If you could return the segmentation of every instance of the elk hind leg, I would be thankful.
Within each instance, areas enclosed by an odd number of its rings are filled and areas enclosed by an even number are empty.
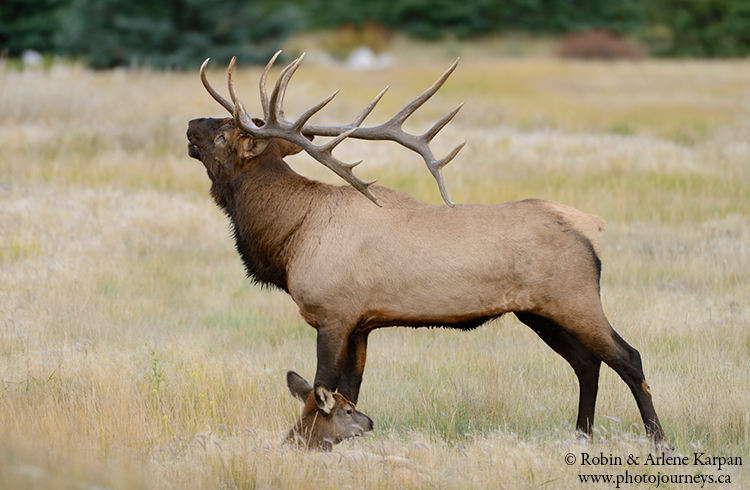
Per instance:
[[[642,366],[642,360],[639,352],[618,335],[616,331],[612,330],[613,339],[620,349],[621,354],[613,360],[605,360],[609,366],[613,368],[626,383],[633,394],[641,414],[647,434],[658,444],[669,445],[655,410],[649,387],[646,381]]]
[[[595,315],[585,313],[578,316],[570,316],[576,321],[558,322],[570,335],[575,336],[582,345],[613,369],[629,387],[637,403],[647,434],[658,444],[668,444],[654,407],[649,388],[642,367],[641,357],[638,351],[621,338],[611,326],[605,316],[603,311],[599,310]]]
[[[516,316],[525,324],[531,328],[543,341],[570,364],[578,378],[580,390],[579,407],[576,425],[576,431],[590,438],[592,436],[601,360],[584,346],[574,337],[550,320],[535,314],[517,311]]]

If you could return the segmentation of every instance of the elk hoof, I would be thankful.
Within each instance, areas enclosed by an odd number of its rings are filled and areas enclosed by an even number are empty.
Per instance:
[[[318,386],[315,390],[315,401],[319,408],[327,414],[330,414],[335,404],[334,398],[330,390],[322,386]]]

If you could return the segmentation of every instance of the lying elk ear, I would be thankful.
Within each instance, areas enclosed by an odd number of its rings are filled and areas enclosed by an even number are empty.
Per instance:
[[[304,403],[312,391],[312,388],[307,381],[295,372],[289,371],[287,374],[287,384],[289,389],[293,396]]]

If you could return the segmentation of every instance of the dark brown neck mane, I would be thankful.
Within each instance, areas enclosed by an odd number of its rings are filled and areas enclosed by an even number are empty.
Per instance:
[[[248,275],[254,282],[263,286],[274,286],[288,293],[286,270],[286,265],[295,251],[306,216],[313,210],[316,195],[330,186],[307,179],[293,171],[283,160],[276,145],[272,142],[267,149],[234,178],[223,198],[225,203],[213,196],[231,220],[236,248],[242,259]]]

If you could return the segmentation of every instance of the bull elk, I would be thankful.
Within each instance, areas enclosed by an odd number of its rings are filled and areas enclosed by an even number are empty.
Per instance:
[[[331,101],[335,93],[290,122],[285,119],[282,99],[302,56],[282,70],[269,98],[265,81],[278,52],[267,65],[259,80],[264,119],[251,118],[237,96],[233,80],[234,59],[228,69],[229,102],[210,86],[205,74],[206,61],[201,68],[201,79],[209,94],[232,115],[222,119],[207,118],[191,120],[187,131],[189,155],[203,162],[211,181],[211,196],[232,222],[236,246],[251,280],[286,291],[296,303],[304,319],[317,331],[317,365],[311,402],[296,427],[303,431],[307,413],[316,408],[330,415],[340,401],[336,393],[356,405],[365,366],[368,335],[376,328],[392,326],[437,326],[470,330],[511,311],[572,366],[581,387],[576,430],[591,437],[601,361],[612,367],[632,391],[648,434],[657,442],[666,443],[643,372],[640,354],[615,332],[605,316],[600,300],[601,242],[604,220],[562,204],[536,199],[493,205],[453,205],[445,190],[441,169],[460,151],[462,144],[441,160],[436,159],[428,144],[457,112],[461,105],[420,136],[404,132],[401,124],[442,86],[457,65],[457,61],[428,89],[381,126],[361,126],[386,91],[381,92],[351,124],[339,126],[308,125],[309,119]],[[361,180],[351,171],[358,163],[346,163],[333,156],[333,149],[346,138],[394,141],[423,157],[448,206],[427,204],[398,191]],[[303,150],[352,185],[334,186],[307,179],[293,171],[282,158]],[[315,136],[333,137],[320,145],[312,142]]]

